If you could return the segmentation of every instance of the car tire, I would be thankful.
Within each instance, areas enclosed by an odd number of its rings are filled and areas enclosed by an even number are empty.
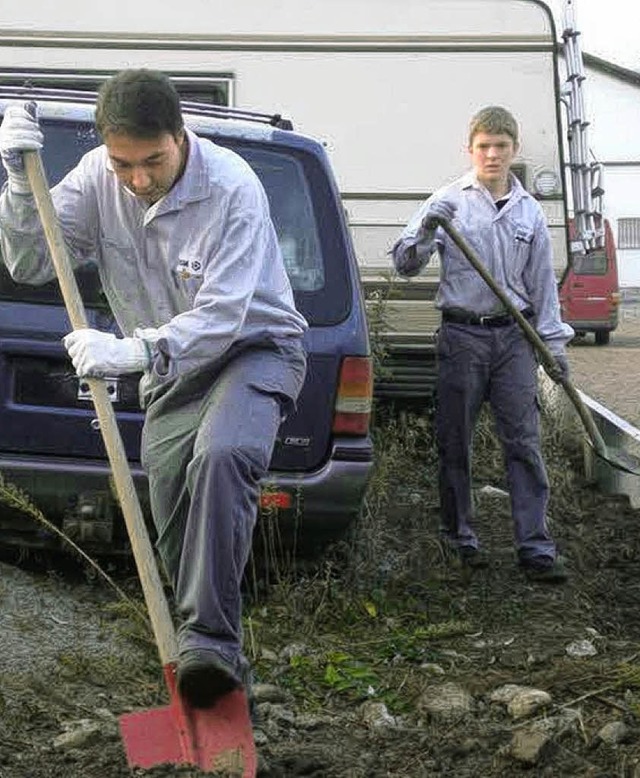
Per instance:
[[[595,331],[595,341],[596,345],[607,345],[610,340],[610,331]]]

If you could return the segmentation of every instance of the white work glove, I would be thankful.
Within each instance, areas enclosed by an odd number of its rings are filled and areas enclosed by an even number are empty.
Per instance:
[[[135,337],[117,338],[114,334],[86,328],[76,330],[64,337],[63,341],[78,376],[83,377],[89,376],[98,377],[111,376],[147,370],[151,363],[151,350],[145,340]]]
[[[450,222],[454,219],[457,208],[456,204],[443,198],[443,200],[434,200],[429,206],[426,214],[422,222],[422,227],[424,231],[430,231],[436,228],[438,224],[434,223],[434,219],[441,219]]]
[[[43,134],[40,129],[35,113],[35,104],[15,103],[7,105],[0,128],[0,157],[7,174],[10,190],[15,193],[22,194],[30,194],[31,190],[24,167],[23,156],[23,151],[39,151],[43,145]]]

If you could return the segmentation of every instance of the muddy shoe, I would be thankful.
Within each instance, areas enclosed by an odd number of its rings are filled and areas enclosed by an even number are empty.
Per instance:
[[[218,699],[241,685],[241,681],[237,677],[232,666],[214,652],[201,649],[192,649],[181,655],[178,660],[177,673],[177,685],[179,693],[191,707],[200,709],[211,707]]]
[[[532,582],[555,583],[561,583],[567,581],[568,575],[565,566],[564,559],[560,557],[553,559],[550,557],[541,556],[519,561],[527,579]]]
[[[244,688],[247,699],[252,726],[256,727],[260,725],[261,720],[253,688],[255,683],[253,671],[251,665],[244,657],[240,664],[239,675],[241,680],[240,685]]]
[[[463,546],[458,549],[458,555],[462,566],[472,569],[481,569],[489,567],[489,557],[486,550],[469,546]]]

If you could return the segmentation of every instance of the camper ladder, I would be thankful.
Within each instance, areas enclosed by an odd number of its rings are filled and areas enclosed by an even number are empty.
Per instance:
[[[583,243],[585,252],[604,246],[604,227],[602,217],[602,165],[594,160],[590,162],[587,135],[589,123],[586,119],[583,89],[583,83],[586,79],[579,39],[580,34],[576,29],[573,0],[565,0],[564,9],[564,28],[562,34],[567,78],[562,88],[563,102],[567,108],[568,125],[567,132],[576,239]]]

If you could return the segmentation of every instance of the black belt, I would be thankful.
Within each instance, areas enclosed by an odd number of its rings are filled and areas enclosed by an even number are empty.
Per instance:
[[[510,325],[516,323],[515,317],[508,312],[483,315],[474,314],[463,310],[445,309],[442,312],[442,320],[451,323],[473,325],[478,325],[488,327],[501,327]],[[525,309],[520,312],[527,320],[533,316],[533,311],[530,309]]]

